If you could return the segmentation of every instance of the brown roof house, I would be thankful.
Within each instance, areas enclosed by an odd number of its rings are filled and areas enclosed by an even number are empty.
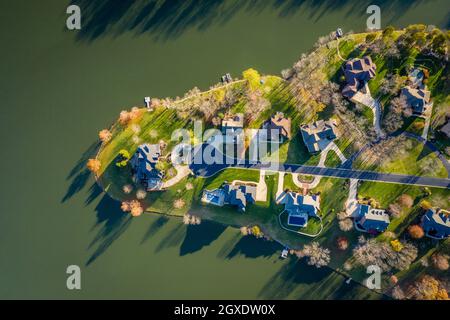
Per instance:
[[[303,125],[300,127],[303,140],[307,148],[310,153],[315,153],[321,151],[326,148],[328,144],[332,141],[337,138],[336,131],[336,122],[333,120],[328,121],[320,120],[311,124]]]
[[[353,59],[349,61],[345,65],[344,74],[346,81],[346,85],[343,90],[342,94],[349,99],[352,99],[354,95],[364,87],[367,82],[375,76],[376,72],[376,65],[372,61],[369,55],[360,59]]]
[[[430,91],[425,88],[427,87],[421,88],[414,88],[410,86],[405,86],[401,91],[401,95],[405,97],[407,102],[408,106],[410,106],[412,110],[414,115],[419,116],[425,116],[432,105],[430,102]]]
[[[243,135],[244,120],[244,116],[242,113],[238,113],[234,115],[228,115],[223,118],[221,130],[224,136],[224,142],[233,144],[237,142]]]
[[[285,117],[282,112],[278,112],[264,123],[261,130],[259,130],[259,137],[260,141],[265,141],[281,143],[286,140],[289,140],[291,137],[291,119]]]

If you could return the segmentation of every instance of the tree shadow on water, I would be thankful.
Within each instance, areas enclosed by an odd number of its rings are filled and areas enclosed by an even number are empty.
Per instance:
[[[144,235],[140,243],[141,244],[145,243],[148,240],[161,228],[169,221],[169,217],[162,215],[150,223],[150,225],[148,229]]]
[[[333,271],[328,268],[317,268],[307,265],[305,259],[300,260],[290,257],[288,262],[282,266],[280,270],[275,275],[269,279],[260,292],[259,296],[264,299],[284,299],[294,292],[299,285],[310,285],[314,283],[317,283],[329,276]]]
[[[276,253],[282,250],[282,246],[274,241],[268,241],[257,238],[253,236],[243,236],[234,245],[228,252],[222,249],[222,253],[226,259],[231,259],[239,255],[243,255],[247,258],[270,257]]]
[[[71,3],[80,6],[83,18],[83,27],[78,34],[78,40],[92,41],[103,36],[118,36],[127,32],[132,32],[137,35],[146,33],[152,35],[157,40],[164,41],[178,37],[190,29],[204,30],[214,25],[223,25],[240,12],[254,15],[260,14],[266,9],[270,9],[277,13],[281,19],[289,17],[301,10],[309,13],[310,20],[314,18],[316,22],[323,18],[327,13],[345,9],[346,16],[353,14],[364,14],[368,5],[372,4],[372,0],[353,1],[349,0],[169,0],[149,0],[145,1],[123,0],[119,1],[115,0],[72,0]],[[400,15],[422,0],[379,0],[377,4],[385,11],[395,13],[391,20],[395,21],[395,15]],[[448,21],[443,21],[444,25]]]
[[[105,194],[98,204],[95,209],[97,216],[97,221],[92,230],[98,229],[97,234],[91,242],[88,249],[95,247],[94,251],[86,263],[86,267],[92,263],[110,247],[114,241],[118,239],[125,231],[129,226],[132,220],[131,215],[123,212],[120,207],[120,202],[114,200],[106,194]]]
[[[84,188],[89,180],[91,173],[86,167],[86,163],[88,159],[94,157],[97,150],[99,146],[99,141],[91,144],[88,148],[82,155],[75,165],[71,170],[66,178],[66,180],[70,181],[70,184],[66,192],[61,201],[63,203],[70,199]]]
[[[227,227],[221,224],[206,220],[205,220],[199,225],[189,225],[187,228],[186,235],[183,242],[180,247],[180,256],[182,256],[196,252],[200,250],[204,247],[210,245],[214,241],[224,232]]]

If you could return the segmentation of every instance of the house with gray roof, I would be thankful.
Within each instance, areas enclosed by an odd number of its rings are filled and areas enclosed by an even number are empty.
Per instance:
[[[292,192],[288,192],[284,201],[285,210],[288,214],[288,220],[287,224],[292,226],[301,227],[306,227],[308,222],[309,217],[318,217],[318,213],[320,210],[320,195],[301,195],[300,193]]]
[[[250,185],[238,185],[226,184],[223,188],[225,195],[225,203],[233,206],[237,207],[239,211],[245,212],[247,204],[255,203],[256,197],[257,187]]]
[[[431,108],[430,97],[430,91],[425,88],[427,87],[421,88],[415,88],[411,86],[407,86],[401,89],[401,95],[405,97],[408,105],[412,110],[414,115],[418,116],[422,116],[427,113],[427,111]]]
[[[218,206],[222,206],[226,204],[237,207],[240,212],[245,212],[247,204],[255,203],[257,191],[257,187],[249,184],[223,184],[220,188],[213,190],[204,190],[202,196],[201,200],[203,203],[210,204]]]
[[[336,122],[332,120],[328,121],[320,120],[311,124],[303,125],[300,127],[303,140],[307,148],[310,153],[316,153],[321,151],[326,148],[329,143],[337,138],[336,131]]]
[[[378,209],[372,208],[368,205],[364,204],[360,204],[356,212],[356,216],[354,220],[355,226],[356,229],[363,232],[367,232],[373,234],[384,232],[387,228],[390,222],[389,216],[385,210]]]
[[[448,238],[450,235],[450,211],[445,210],[441,209],[428,209],[422,217],[421,221],[421,225],[425,232],[426,236],[435,239],[439,239],[437,240]]]
[[[373,62],[370,56],[366,56],[359,59],[353,59],[346,62],[344,70],[344,75],[346,80],[346,84],[342,92],[344,96],[350,99],[360,90],[364,87],[366,83],[376,75],[376,66]]]
[[[130,160],[132,170],[133,178],[136,182],[141,184],[148,191],[152,191],[161,189],[162,183],[162,179],[163,175],[160,171],[156,169],[156,165],[158,162],[161,155],[161,150],[159,144],[141,144],[133,156]]]

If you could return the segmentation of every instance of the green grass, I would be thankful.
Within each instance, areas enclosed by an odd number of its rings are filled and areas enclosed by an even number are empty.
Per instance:
[[[407,138],[409,140],[411,148],[407,148],[402,146],[394,150],[379,164],[374,164],[371,160],[367,158],[365,152],[361,155],[354,164],[355,169],[367,170],[390,173],[425,176],[430,176],[446,178],[447,176],[447,171],[438,157],[425,145],[415,139]],[[435,164],[435,168],[430,173],[428,164],[430,160]]]

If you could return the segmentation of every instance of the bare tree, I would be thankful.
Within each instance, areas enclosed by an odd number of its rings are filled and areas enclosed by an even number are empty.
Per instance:
[[[318,242],[313,242],[310,244],[305,245],[302,251],[303,255],[308,258],[308,264],[314,266],[318,268],[320,268],[329,264],[330,260],[330,250],[325,248],[321,247]]]

